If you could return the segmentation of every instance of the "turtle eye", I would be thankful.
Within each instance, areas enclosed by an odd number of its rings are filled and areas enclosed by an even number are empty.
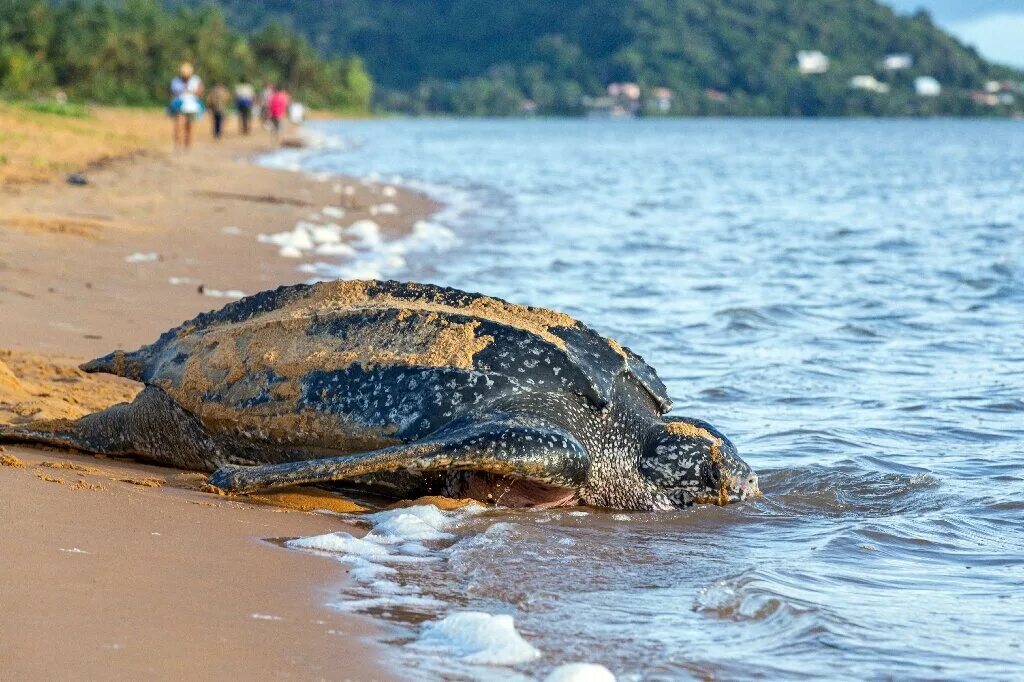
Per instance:
[[[708,488],[715,490],[719,489],[722,479],[721,467],[716,462],[707,462],[702,468],[702,477],[703,481]]]

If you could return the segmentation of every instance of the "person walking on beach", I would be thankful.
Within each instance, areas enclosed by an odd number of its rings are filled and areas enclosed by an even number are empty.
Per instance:
[[[253,85],[248,82],[244,77],[235,87],[235,105],[238,113],[240,130],[241,134],[246,135],[250,134],[252,113],[255,103],[255,89]]]
[[[259,101],[259,115],[262,127],[266,130],[270,128],[269,102],[274,92],[274,88],[271,84],[267,83],[260,92]]]
[[[272,128],[272,133],[275,143],[279,140],[282,124],[287,113],[290,102],[290,97],[284,89],[275,88],[268,102],[269,115]]]
[[[217,139],[221,138],[223,131],[223,121],[231,102],[231,94],[227,88],[221,83],[217,83],[210,91],[207,97],[207,103],[212,115],[213,125],[213,137]]]
[[[193,121],[202,114],[204,107],[201,98],[203,87],[201,79],[195,74],[193,66],[186,62],[181,65],[178,75],[172,79],[170,86],[171,101],[168,110],[173,122],[173,137],[176,150],[187,149],[191,146]]]
[[[296,101],[292,101],[288,108],[288,118],[291,123],[296,126],[300,126],[304,123],[305,117],[305,106],[300,102]]]

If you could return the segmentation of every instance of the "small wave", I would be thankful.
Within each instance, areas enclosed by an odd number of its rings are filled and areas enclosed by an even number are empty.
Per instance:
[[[716,318],[724,322],[723,326],[726,331],[758,331],[772,329],[781,325],[782,321],[775,316],[772,311],[756,308],[738,307],[740,308],[728,308],[717,312]],[[784,319],[791,316],[783,315]]]
[[[720,580],[712,585],[702,588],[696,597],[694,609],[699,612],[721,619],[736,620],[762,620],[778,610],[782,604],[781,600],[773,597],[755,598],[747,598],[742,595],[734,581]]]
[[[799,573],[790,573],[779,570],[757,568],[748,570],[736,575],[719,579],[699,590],[695,596],[692,609],[697,614],[715,621],[743,626],[744,647],[766,658],[782,652],[789,654],[802,649],[811,649],[825,640],[849,640],[860,628],[837,614],[822,597],[821,590],[831,589],[835,586],[819,583],[814,577]]]
[[[851,336],[860,339],[877,339],[882,337],[877,331],[865,326],[848,323],[837,328],[836,331],[841,334]]]
[[[837,452],[846,452],[864,450],[867,446],[863,441],[852,437],[848,437],[829,431],[801,428],[771,431],[755,437],[754,440],[760,443],[780,443],[790,449],[797,449],[804,454],[831,454]],[[803,404],[800,398],[794,404]]]
[[[761,473],[761,486],[764,496],[759,504],[764,505],[771,513],[801,516],[811,514],[830,516],[862,515],[874,516],[937,508],[945,502],[935,494],[940,484],[935,476],[923,471],[911,474],[867,468],[862,464],[849,461],[833,466],[811,465],[797,469],[777,469]],[[866,463],[881,467],[879,459],[873,458]]]
[[[731,386],[722,386],[718,387],[711,387],[703,390],[697,395],[701,400],[709,402],[740,402],[744,401],[750,397],[750,393],[739,388]]]

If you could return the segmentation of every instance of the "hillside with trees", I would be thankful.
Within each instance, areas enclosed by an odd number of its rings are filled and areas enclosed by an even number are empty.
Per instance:
[[[311,46],[308,40],[278,21],[261,21],[258,30],[244,33],[229,26],[222,11],[214,7],[166,9],[158,0],[128,0],[121,2],[80,1],[49,3],[42,0],[0,0],[0,98],[28,99],[60,91],[72,99],[109,104],[147,105],[167,103],[167,85],[183,60],[193,61],[205,82],[233,84],[244,77],[257,82],[272,81],[284,84],[300,99],[312,105],[363,111],[368,107],[373,86],[360,58],[335,55],[326,57]]]
[[[613,82],[637,83],[645,94],[662,87],[671,97],[655,110],[678,115],[866,115],[1009,114],[1020,110],[1019,71],[991,64],[934,25],[927,13],[903,16],[874,0],[516,0],[219,0],[231,23],[252,32],[269,19],[284,21],[307,37],[322,54],[359,54],[379,86],[378,105],[414,113],[513,114],[529,99],[540,114],[579,114]],[[818,51],[828,59],[827,71],[801,74],[796,58],[800,51]],[[920,95],[914,85],[917,78],[935,79],[942,92]],[[884,61],[889,54],[910,55],[911,65],[887,70]],[[991,81],[1014,81],[994,93]],[[207,5],[212,0],[167,0]]]

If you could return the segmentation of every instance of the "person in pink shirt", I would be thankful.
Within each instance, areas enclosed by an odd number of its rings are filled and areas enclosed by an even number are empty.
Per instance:
[[[274,139],[277,140],[280,134],[282,122],[287,113],[290,102],[290,97],[284,89],[279,89],[275,88],[267,104]]]

